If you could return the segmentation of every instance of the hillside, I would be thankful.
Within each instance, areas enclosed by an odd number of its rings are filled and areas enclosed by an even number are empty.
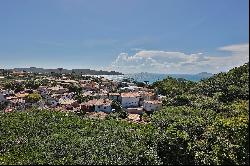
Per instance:
[[[249,61],[248,63],[230,70],[230,71],[223,73],[219,73],[209,78],[202,80],[198,82],[194,82],[183,79],[177,79],[170,77],[165,78],[161,81],[158,81],[152,84],[153,88],[157,89],[159,94],[166,95],[165,105],[172,106],[186,105],[204,108],[216,109],[219,111],[226,105],[239,100],[248,100],[249,96]]]
[[[229,72],[216,74],[216,75],[205,80],[199,82],[195,88],[193,93],[197,93],[201,95],[212,96],[219,95],[220,99],[225,102],[230,102],[239,99],[247,100],[249,97],[249,62],[242,66],[231,69]]]
[[[244,65],[233,69],[226,73],[220,73],[208,79],[196,83],[182,79],[177,79],[169,77],[155,83],[152,86],[157,89],[159,93],[166,95],[163,109],[151,115],[143,114],[142,119],[149,123],[138,124],[129,122],[124,119],[117,119],[117,117],[108,116],[104,120],[98,119],[90,119],[82,115],[44,110],[29,110],[22,112],[0,113],[0,165],[19,164],[116,164],[125,165],[123,164],[149,165],[153,164],[176,165],[249,165],[249,84],[249,62]]]

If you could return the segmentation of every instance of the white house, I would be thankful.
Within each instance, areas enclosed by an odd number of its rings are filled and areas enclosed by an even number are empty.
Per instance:
[[[60,102],[56,99],[51,98],[47,100],[51,107],[56,107],[59,103]]]
[[[109,113],[113,110],[112,109],[111,105],[112,101],[108,99],[101,99],[97,100],[98,101],[94,104],[95,106],[95,111],[98,112],[102,112]]]
[[[4,95],[8,95],[6,96],[13,95],[16,93],[12,90],[2,90],[2,92],[0,92]]]
[[[104,99],[108,98],[108,94],[106,93],[98,93],[98,98],[103,99]]]
[[[147,111],[151,112],[152,111],[156,111],[162,108],[162,102],[157,100],[153,100],[155,101],[144,101],[143,106],[143,108]]]
[[[7,101],[3,94],[1,92],[0,95],[0,104],[2,104],[6,101]]]
[[[89,102],[85,102],[80,105],[82,110],[93,112],[92,111],[98,112],[102,112],[109,113],[113,110],[112,109],[111,105],[112,101],[108,99],[94,99],[92,100],[87,101]]]
[[[139,93],[132,92],[129,92],[125,93],[121,93],[121,103],[123,108],[134,107],[138,107],[139,105],[140,96]]]
[[[47,94],[48,96],[49,92],[46,86],[40,86],[38,89],[38,90],[40,93],[42,97],[46,97]]]
[[[54,86],[56,87],[51,87],[47,88],[50,92],[52,94],[62,94],[67,92],[69,90],[66,88],[64,88],[60,86]]]
[[[156,99],[155,98],[155,94],[153,92],[149,92],[141,91],[140,94],[142,99],[147,101],[152,100]]]

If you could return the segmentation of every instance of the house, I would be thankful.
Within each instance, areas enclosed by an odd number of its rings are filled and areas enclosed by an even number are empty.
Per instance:
[[[111,105],[112,101],[108,99],[92,99],[94,100],[90,100],[87,102],[83,103],[80,105],[82,110],[84,110],[90,112],[94,111],[97,112],[102,112],[109,113],[113,110],[112,109]]]
[[[94,100],[90,100],[86,102],[80,104],[80,105],[81,110],[83,110],[87,112],[91,112],[95,111],[95,104],[97,101],[97,99],[92,99]]]
[[[97,97],[101,99],[107,99],[108,98],[108,94],[106,93],[98,93]]]
[[[80,84],[80,85],[83,89],[88,91],[97,90],[99,89],[99,85],[95,82],[92,81],[84,84]]]
[[[76,100],[70,99],[60,98],[59,100],[59,104],[64,106],[69,109],[73,109],[74,107],[78,107],[79,105]]]
[[[119,101],[120,95],[119,93],[109,93],[108,96],[110,97],[108,97],[110,100]]]
[[[60,95],[60,98],[67,99],[72,99],[74,95],[74,93],[72,92],[68,93],[65,93]]]
[[[54,107],[58,106],[59,102],[58,103],[58,99],[52,98],[48,98],[47,101],[50,106],[50,107],[54,108]]]
[[[14,95],[16,96],[16,97],[20,99],[23,99],[25,98],[30,94],[25,92],[21,92]]]
[[[162,102],[157,100],[152,100],[154,101],[144,101],[143,106],[144,110],[147,111],[151,112],[154,111],[160,110],[162,107]]]
[[[109,113],[113,110],[112,109],[111,105],[112,101],[108,99],[99,99],[95,104],[95,111],[98,112],[102,112]]]
[[[12,90],[2,90],[1,93],[5,96],[10,96],[15,94],[16,93]]]
[[[139,105],[140,96],[139,93],[135,92],[128,92],[124,93],[121,93],[121,103],[123,108],[134,107],[138,107]]]
[[[1,92],[0,95],[0,104],[2,104],[6,102],[7,101],[5,97]]]
[[[15,96],[10,96],[12,97],[6,97],[6,98],[9,102],[9,106],[16,109],[21,110],[25,108],[25,104],[26,104],[25,100],[23,98],[19,98]]]
[[[42,96],[44,97],[49,93],[47,87],[45,86],[41,86],[37,89],[41,95]]]
[[[132,85],[130,86],[120,88],[120,90],[127,92],[137,92],[142,88],[137,86]]]
[[[50,91],[51,94],[62,94],[67,92],[69,90],[66,88],[64,88],[60,86],[56,86],[54,87],[50,87],[49,86],[48,91]]]
[[[154,100],[156,96],[155,95],[153,92],[149,92],[141,91],[140,94],[142,99],[147,101]]]

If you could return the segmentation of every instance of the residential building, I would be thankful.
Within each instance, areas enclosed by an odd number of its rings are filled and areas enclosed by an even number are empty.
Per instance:
[[[99,99],[95,104],[95,111],[98,112],[102,112],[109,113],[113,110],[112,109],[111,105],[112,101],[108,99]]]
[[[109,93],[109,97],[108,97],[110,100],[119,101],[120,95],[119,93]]]
[[[134,107],[138,107],[139,105],[140,96],[139,93],[135,92],[128,92],[124,93],[121,93],[121,103],[123,108]]]
[[[152,111],[156,111],[161,109],[162,107],[162,102],[157,100],[152,100],[154,101],[144,101],[143,106],[144,110],[147,111],[151,112]]]
[[[87,102],[80,104],[82,110],[88,111],[89,112],[93,111],[98,112],[102,112],[109,113],[113,110],[112,109],[111,105],[112,101],[108,99],[92,99],[94,100],[90,100]]]
[[[1,92],[0,94],[0,104],[2,104],[7,101],[3,94]]]

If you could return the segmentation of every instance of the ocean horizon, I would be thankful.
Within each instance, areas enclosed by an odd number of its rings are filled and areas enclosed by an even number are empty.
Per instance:
[[[182,78],[187,80],[196,82],[201,80],[204,79],[208,78],[214,75],[215,74],[204,72],[203,73],[193,74],[166,74],[148,73],[138,73],[119,75],[91,75],[97,77],[102,77],[113,80],[117,81],[121,81],[124,79],[131,79],[138,82],[143,82],[148,81],[149,84],[151,84],[157,81],[160,81],[168,77],[169,76],[175,78]]]

